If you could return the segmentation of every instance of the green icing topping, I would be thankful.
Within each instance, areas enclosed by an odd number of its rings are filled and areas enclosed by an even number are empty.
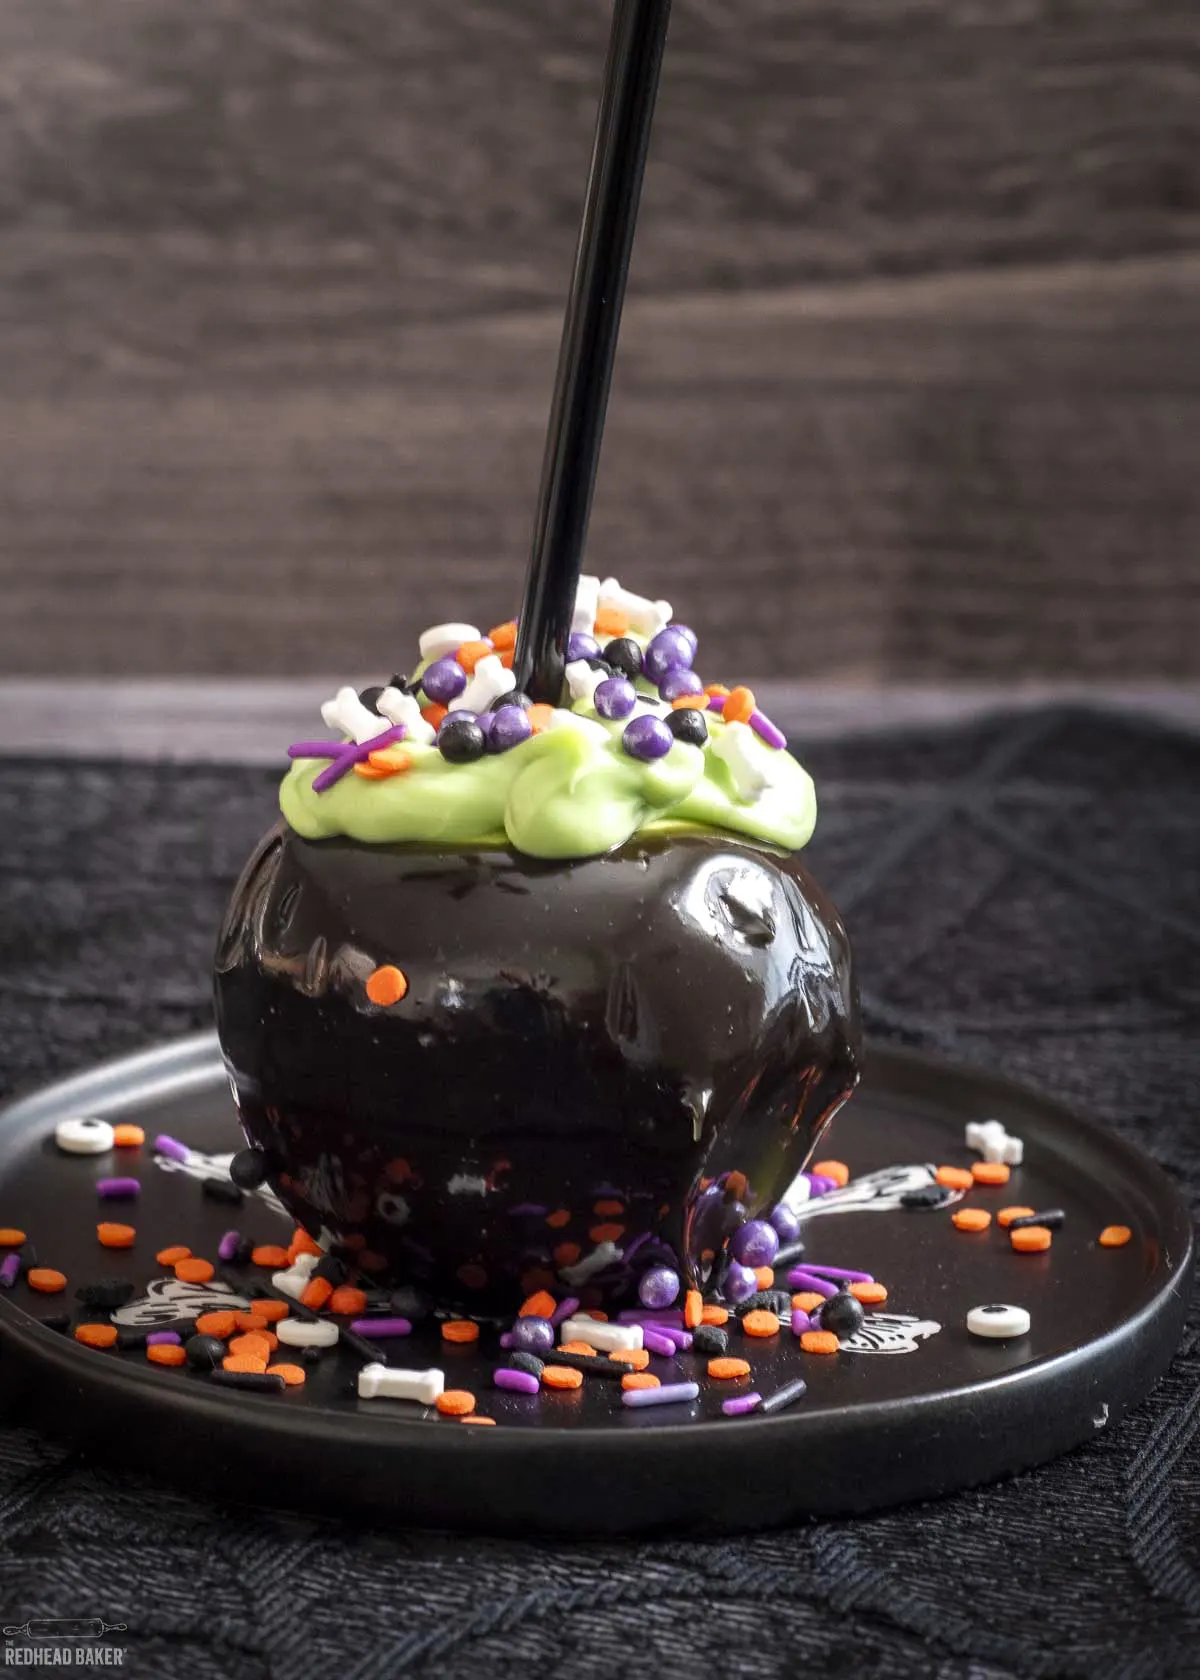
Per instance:
[[[802,847],[811,836],[816,818],[815,790],[807,772],[783,750],[770,748],[755,738],[746,749],[765,773],[765,783],[752,799],[740,798],[731,770],[715,750],[728,726],[714,713],[705,714],[711,737],[703,748],[678,741],[663,758],[646,762],[628,755],[620,742],[624,723],[600,719],[581,701],[572,712],[557,711],[550,727],[509,751],[462,764],[447,763],[435,746],[404,743],[412,767],[385,779],[368,779],[351,772],[320,794],[311,785],[326,762],[298,758],[282,782],[279,805],[293,830],[309,840],[342,835],[365,843],[418,842],[456,847],[510,843],[519,852],[548,859],[582,858],[606,852],[646,828],[664,821],[731,833],[791,849]]]

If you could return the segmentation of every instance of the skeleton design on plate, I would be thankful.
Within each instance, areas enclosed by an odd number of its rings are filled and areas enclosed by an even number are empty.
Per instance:
[[[250,1305],[250,1300],[221,1282],[189,1283],[173,1278],[159,1278],[151,1281],[144,1296],[132,1300],[111,1313],[112,1322],[120,1327],[153,1330],[185,1321],[193,1321],[203,1313],[218,1311],[247,1311]]]
[[[811,1197],[804,1174],[799,1175],[781,1199],[800,1221],[845,1212],[885,1212],[901,1208],[903,1195],[933,1186],[936,1182],[934,1164],[894,1164],[851,1179],[845,1186]],[[947,1191],[941,1206],[947,1208],[962,1199],[962,1191]]]

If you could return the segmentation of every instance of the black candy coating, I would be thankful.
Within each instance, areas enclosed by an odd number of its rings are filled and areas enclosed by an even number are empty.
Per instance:
[[[302,839],[281,825],[267,836],[240,879],[221,934],[216,967],[217,1018],[246,1136],[269,1157],[274,1188],[297,1221],[375,1257],[372,1282],[413,1284],[468,1311],[509,1311],[523,1295],[556,1282],[550,1249],[567,1242],[591,1255],[598,1198],[622,1205],[619,1248],[651,1236],[691,1284],[708,1279],[737,1211],[764,1215],[791,1181],[829,1118],[857,1083],[860,1033],[849,946],[835,909],[794,856],[717,833],[643,834],[601,858],[549,863],[499,848],[466,851]],[[391,962],[409,979],[404,1001],[382,1013],[365,998],[365,976]],[[618,1256],[597,1285],[615,1295],[633,1283]],[[551,1209],[567,1221],[548,1230]]]
[[[641,675],[643,666],[643,654],[639,645],[633,638],[623,637],[609,641],[601,650],[603,659],[610,667],[632,679]]]
[[[819,1310],[819,1324],[821,1329],[833,1332],[840,1336],[850,1336],[861,1327],[865,1318],[865,1311],[861,1302],[847,1291],[839,1291],[837,1295],[826,1300]]]
[[[664,720],[676,740],[702,747],[707,742],[709,733],[703,711],[694,707],[680,707],[669,712]]]

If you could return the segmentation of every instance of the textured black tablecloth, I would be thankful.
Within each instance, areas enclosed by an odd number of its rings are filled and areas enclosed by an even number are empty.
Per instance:
[[[731,1541],[566,1545],[371,1531],[237,1508],[215,1469],[211,1504],[95,1466],[26,1430],[0,1434],[0,1621],[80,1614],[128,1623],[126,1668],[139,1675],[363,1679],[410,1674],[445,1680],[610,1680],[827,1675],[993,1680],[1019,1675],[1141,1680],[1200,1675],[1200,1323],[1194,1309],[1180,1354],[1152,1397],[1125,1421],[1060,1462],[1005,1484],[865,1520],[830,1522]],[[1200,1206],[1200,740],[1106,716],[1057,712],[997,720],[965,731],[804,747],[802,720],[793,720],[796,745],[817,776],[823,811],[811,860],[852,924],[871,1031],[1006,1071],[1078,1104],[1150,1153]],[[257,770],[1,763],[0,1068],[14,1089],[209,1022],[208,972],[214,928],[236,869],[273,812],[272,777]]]

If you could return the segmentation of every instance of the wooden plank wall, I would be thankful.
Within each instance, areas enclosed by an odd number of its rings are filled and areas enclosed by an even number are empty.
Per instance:
[[[677,0],[592,534],[592,565],[675,598],[708,642],[712,673],[843,678],[1196,677],[1200,667],[1200,13],[1193,0]],[[42,0],[0,9],[0,664],[11,674],[275,674],[396,668],[425,622],[506,616],[520,582],[609,8],[595,0]]]

